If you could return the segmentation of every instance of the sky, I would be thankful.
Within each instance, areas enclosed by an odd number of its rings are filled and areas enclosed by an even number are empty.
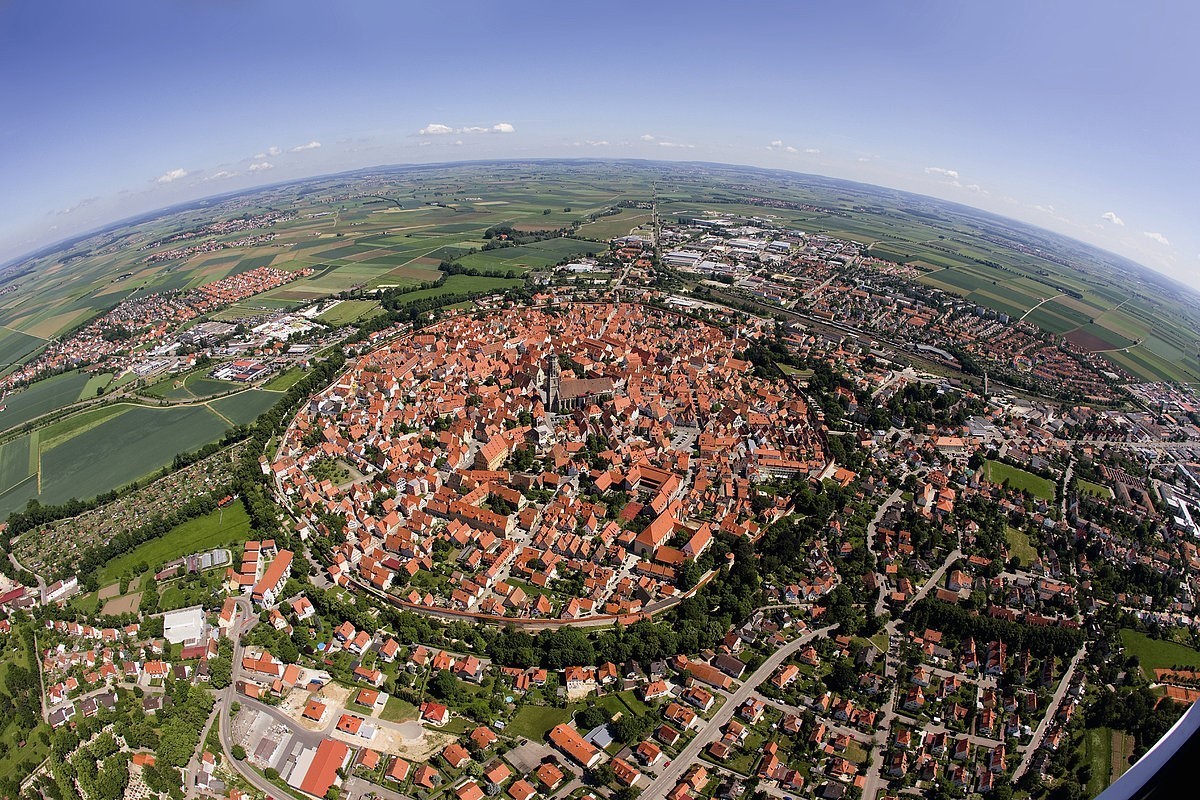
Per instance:
[[[0,3],[0,262],[77,233],[178,202],[281,181],[375,165],[514,157],[656,158],[764,166],[857,180],[960,202],[1046,227],[1126,256],[1200,288],[1199,61],[1193,56],[1200,6],[1192,3],[1043,0],[892,2],[474,2],[154,0]]]

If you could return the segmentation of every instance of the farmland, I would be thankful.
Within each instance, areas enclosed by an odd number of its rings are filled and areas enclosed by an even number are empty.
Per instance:
[[[0,447],[0,515],[22,508],[29,499],[37,498],[42,503],[61,503],[71,498],[86,499],[130,483],[169,464],[177,453],[193,450],[218,439],[231,425],[206,406],[180,406],[155,408],[126,404],[116,404],[73,415],[44,428],[11,440]],[[252,401],[246,400],[241,408],[233,406],[226,409],[244,420]],[[266,392],[264,397],[255,397],[252,402],[265,408],[277,396]]]
[[[453,260],[464,267],[519,276],[506,285],[482,280],[474,288],[496,289],[520,285],[520,275],[603,249],[603,241],[651,223],[649,209],[628,207],[657,195],[661,217],[726,214],[759,217],[811,233],[849,238],[871,245],[871,255],[925,269],[922,282],[1037,325],[1103,357],[1136,376],[1152,379],[1200,380],[1200,362],[1191,331],[1200,326],[1196,308],[1173,284],[1120,258],[1025,224],[923,197],[814,176],[713,165],[684,168],[667,164],[539,161],[386,168],[285,184],[179,209],[92,236],[19,265],[12,277],[15,289],[0,299],[0,364],[10,364],[131,295],[190,288],[265,265],[286,270],[313,268],[313,274],[213,312],[213,318],[233,320],[299,306],[350,289],[415,286],[439,280],[438,263]],[[152,261],[141,248],[220,219],[265,213],[273,208],[290,211],[261,229],[275,238],[249,246]],[[566,231],[567,235],[485,251],[484,231],[503,224],[520,233]],[[336,305],[323,321],[342,326],[373,312],[367,299]],[[245,236],[244,231],[206,238],[217,246]],[[443,292],[467,290],[465,280],[448,280]]]
[[[36,383],[29,387],[10,394],[0,404],[6,406],[0,414],[0,430],[7,430],[18,427],[42,415],[49,413],[96,394],[95,387],[106,385],[108,381],[99,376],[92,378],[81,372],[71,372],[49,378]]]

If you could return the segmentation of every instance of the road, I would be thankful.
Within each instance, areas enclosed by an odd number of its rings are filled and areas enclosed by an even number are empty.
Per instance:
[[[245,762],[234,759],[232,753],[232,727],[231,708],[236,696],[236,681],[240,679],[243,650],[241,638],[243,632],[258,621],[248,598],[241,596],[235,598],[237,610],[229,633],[234,644],[233,663],[233,678],[230,686],[218,694],[219,737],[227,765],[239,774],[258,791],[269,797],[287,796],[297,800],[303,800],[300,796],[284,790],[279,786],[267,780]],[[256,708],[276,710],[243,697],[242,703]]]
[[[872,557],[876,559],[875,540],[877,527],[889,508],[901,499],[903,493],[903,489],[896,489],[879,507],[874,517],[868,524],[866,534],[866,546]],[[884,607],[887,594],[887,580],[884,573],[876,571],[876,577],[879,584],[878,596],[874,610],[875,617],[884,614]]]
[[[1052,697],[1042,720],[1028,743],[1019,747],[1018,751],[1022,753],[1022,757],[1012,777],[1012,783],[1016,784],[1028,769],[1033,757],[1047,730],[1057,714],[1060,705],[1071,682],[1072,677],[1079,663],[1086,653],[1086,643],[1075,655],[1064,674],[1055,693]]]
[[[775,652],[727,698],[725,703],[702,728],[663,772],[644,789],[641,796],[647,800],[657,800],[666,796],[667,792],[674,788],[685,771],[693,764],[700,763],[699,756],[706,745],[720,737],[720,730],[733,716],[737,708],[754,695],[758,685],[767,679],[787,658],[814,639],[825,636],[837,626],[829,626],[810,632],[789,643]]]

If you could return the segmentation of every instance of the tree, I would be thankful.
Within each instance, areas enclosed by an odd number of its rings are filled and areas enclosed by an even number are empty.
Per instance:
[[[235,759],[240,761],[246,759],[247,754],[243,746],[239,744],[234,744],[231,749],[231,754]]]

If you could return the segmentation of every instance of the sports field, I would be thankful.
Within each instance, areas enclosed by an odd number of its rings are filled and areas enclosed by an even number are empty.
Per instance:
[[[985,477],[993,483],[1001,484],[1007,481],[1011,488],[1026,491],[1035,497],[1050,501],[1054,500],[1056,493],[1055,484],[1051,481],[1026,471],[998,461],[985,460]]]
[[[1174,642],[1155,639],[1131,629],[1123,628],[1120,632],[1121,640],[1127,654],[1136,656],[1148,681],[1154,681],[1154,670],[1181,667],[1196,669],[1200,668],[1200,651]]]

